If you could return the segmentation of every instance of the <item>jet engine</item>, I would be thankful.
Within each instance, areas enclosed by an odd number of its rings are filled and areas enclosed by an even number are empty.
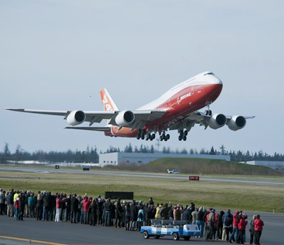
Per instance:
[[[78,111],[73,111],[67,116],[67,120],[68,124],[72,125],[73,126],[78,125],[84,122],[86,118],[86,116],[84,112],[80,110],[76,110]]]
[[[234,131],[240,130],[241,129],[245,127],[246,123],[246,119],[242,116],[233,116],[232,118],[227,121],[227,124],[230,129]]]
[[[131,125],[134,122],[135,118],[135,117],[132,111],[122,111],[116,116],[115,120],[116,124],[122,127]]]
[[[217,129],[224,126],[226,124],[227,120],[225,115],[221,114],[213,114],[213,115],[209,120],[208,124],[210,128],[215,129]]]

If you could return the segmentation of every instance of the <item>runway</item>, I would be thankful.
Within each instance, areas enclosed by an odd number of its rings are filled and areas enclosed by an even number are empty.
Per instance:
[[[158,240],[151,237],[150,239],[143,239],[142,234],[132,231],[127,231],[123,228],[119,229],[119,228],[99,226],[92,227],[88,225],[74,224],[65,222],[57,223],[50,221],[36,221],[35,219],[25,218],[24,221],[17,221],[13,218],[5,216],[0,216],[0,244],[29,244],[24,242],[19,239],[31,239],[33,244],[97,244],[161,244],[178,244],[170,236],[162,237]],[[283,245],[282,236],[284,228],[284,214],[259,213],[265,224],[263,234],[261,240],[261,244],[266,245]],[[185,243],[205,245],[209,243],[203,239],[192,237],[189,242],[182,239],[178,242]],[[215,245],[230,244],[222,241],[212,241]],[[249,240],[249,228],[247,227],[246,231],[247,239],[247,243]],[[3,236],[17,238],[18,240],[2,238]],[[248,213],[249,217],[248,222],[254,213]]]
[[[68,169],[61,169],[57,170],[49,168],[43,168],[21,167],[16,167],[0,166],[0,171],[26,172],[33,173],[44,173],[49,174],[47,173],[75,174],[79,174],[102,175],[110,176],[133,177],[150,178],[173,179],[188,180],[188,176],[182,175],[162,174],[142,173],[114,171],[107,171],[95,170],[87,171]],[[284,181],[269,181],[253,180],[230,178],[224,178],[204,177],[200,177],[201,182],[202,181],[227,182],[236,183],[243,183],[261,185],[284,186]]]

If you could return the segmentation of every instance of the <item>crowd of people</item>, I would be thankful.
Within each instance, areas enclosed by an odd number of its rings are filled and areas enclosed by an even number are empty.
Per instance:
[[[0,188],[0,215],[6,215],[22,221],[26,218],[35,218],[38,220],[61,222],[79,223],[93,226],[97,225],[110,226],[114,226],[118,228],[124,228],[128,231],[140,231],[142,225],[151,225],[151,219],[174,220],[183,220],[188,224],[196,224],[201,231],[201,237],[205,237],[206,240],[223,240],[231,243],[234,242],[242,244],[246,242],[246,230],[249,226],[250,238],[250,244],[260,244],[260,239],[264,224],[259,215],[254,215],[248,224],[248,216],[242,211],[236,211],[233,215],[230,210],[217,212],[214,208],[207,210],[203,207],[196,208],[194,203],[185,206],[177,204],[165,203],[154,203],[153,198],[150,197],[147,203],[140,201],[138,202],[134,200],[130,202],[118,200],[104,199],[99,195],[95,198],[90,197],[86,194],[82,196],[75,194],[57,193],[53,195],[50,191],[38,191],[37,194],[31,191],[16,191],[12,189],[5,191]]]

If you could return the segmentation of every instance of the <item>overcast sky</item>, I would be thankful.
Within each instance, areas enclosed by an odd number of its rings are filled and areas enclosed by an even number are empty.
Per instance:
[[[34,109],[69,110],[103,110],[99,92],[103,87],[107,89],[120,109],[135,109],[156,98],[173,86],[203,71],[212,71],[223,81],[224,87],[220,96],[211,107],[214,113],[223,113],[227,115],[255,115],[256,119],[247,121],[247,126],[242,130],[234,132],[225,127],[218,130],[206,129],[196,125],[189,134],[186,142],[179,142],[177,132],[171,132],[171,140],[160,144],[175,149],[196,149],[225,146],[229,150],[262,150],[271,154],[278,152],[284,153],[283,127],[284,123],[283,93],[284,53],[284,0],[273,1],[181,0],[122,0],[94,1],[48,0],[24,1],[0,0],[0,106]],[[60,117],[28,114],[7,111],[0,109],[0,152],[3,148],[6,141],[13,152],[19,143],[25,151],[50,150],[84,149],[88,146],[97,146],[99,150],[106,150],[109,145],[122,148],[129,143],[136,145],[144,144],[149,145],[156,143],[132,139],[110,138],[98,132],[64,130],[68,123]]]

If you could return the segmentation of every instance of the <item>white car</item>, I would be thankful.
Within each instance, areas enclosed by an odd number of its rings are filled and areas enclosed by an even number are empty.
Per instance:
[[[167,169],[168,174],[179,174],[180,172],[176,170],[177,169],[171,170]]]

